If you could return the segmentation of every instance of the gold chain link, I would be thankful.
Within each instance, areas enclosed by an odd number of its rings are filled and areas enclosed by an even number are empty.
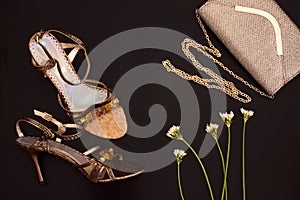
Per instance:
[[[228,81],[220,76],[210,69],[201,65],[194,55],[190,52],[189,48],[192,47],[202,54],[210,59],[233,77],[241,82],[245,85],[261,95],[262,96],[273,99],[275,97],[265,93],[245,80],[241,77],[236,74],[222,63],[211,55],[206,52],[207,51],[217,57],[221,57],[220,51],[213,45],[201,20],[198,10],[196,10],[196,17],[208,43],[209,47],[200,44],[191,39],[187,38],[181,43],[182,47],[182,50],[188,59],[189,58],[191,60],[193,65],[199,70],[203,71],[213,79],[205,79],[200,77],[196,75],[191,75],[181,70],[176,68],[169,60],[162,61],[163,66],[167,69],[168,72],[173,72],[179,76],[184,79],[193,81],[208,88],[212,88],[223,91],[223,92],[232,97],[243,103],[247,103],[251,102],[251,97],[238,89],[236,87],[232,82]]]

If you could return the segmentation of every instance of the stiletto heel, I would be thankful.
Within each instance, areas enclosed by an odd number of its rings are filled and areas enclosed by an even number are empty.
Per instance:
[[[36,153],[30,152],[32,153],[29,153],[34,163],[37,173],[39,181],[40,184],[44,184],[45,182],[43,176],[41,172],[40,166],[38,160],[38,154]]]
[[[81,171],[83,175],[87,177],[92,182],[98,183],[99,182],[108,182],[130,178],[142,173],[143,169],[141,165],[124,160],[122,155],[114,153],[113,149],[104,150],[99,153],[99,159],[89,157],[88,155],[98,150],[100,147],[94,147],[83,153],[81,153],[74,149],[60,142],[78,139],[83,133],[83,128],[76,124],[63,124],[55,119],[50,114],[34,110],[34,114],[41,117],[46,120],[53,123],[58,127],[56,131],[48,128],[39,122],[30,118],[26,117],[18,120],[16,124],[16,130],[19,137],[16,140],[16,144],[29,153],[34,162],[37,172],[38,178],[40,183],[44,183],[44,181],[38,161],[38,153],[43,152],[51,154],[62,158],[68,161]],[[22,133],[20,126],[21,121],[27,123],[43,131],[44,135],[40,137],[26,136]],[[67,128],[74,128],[82,130],[72,135],[64,135]]]

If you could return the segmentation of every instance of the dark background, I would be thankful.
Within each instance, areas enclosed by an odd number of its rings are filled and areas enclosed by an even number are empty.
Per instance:
[[[63,160],[53,156],[41,155],[40,160],[47,181],[46,185],[41,186],[37,183],[36,174],[33,164],[28,155],[14,144],[16,138],[15,125],[16,120],[23,116],[32,116],[32,109],[37,108],[49,111],[62,120],[68,119],[64,112],[60,109],[56,100],[56,90],[31,64],[27,44],[31,35],[42,28],[46,30],[50,28],[61,29],[79,36],[86,44],[88,50],[92,50],[99,43],[109,37],[126,30],[141,27],[163,27],[176,30],[197,39],[201,43],[205,43],[204,37],[195,19],[194,10],[202,5],[205,1],[162,0],[140,1],[136,0],[118,1],[10,1],[5,0],[1,3],[0,12],[1,31],[0,64],[1,84],[0,117],[1,124],[0,143],[1,164],[0,169],[0,200],[13,199],[41,199],[45,200],[56,199],[72,199],[76,200],[91,199],[163,199],[168,200],[179,199],[176,174],[176,164],[174,163],[158,171],[147,173],[129,180],[102,184],[91,184],[77,169]],[[240,136],[242,118],[238,113],[241,106],[255,110],[255,116],[249,122],[247,137],[247,191],[248,199],[255,200],[299,200],[300,163],[298,146],[300,138],[298,126],[299,125],[300,97],[299,92],[300,80],[298,76],[278,92],[274,100],[269,100],[260,96],[247,88],[239,86],[255,99],[249,104],[245,105],[231,98],[227,98],[228,110],[232,110],[237,114],[233,128],[232,149],[229,176],[229,190],[230,200],[242,200],[241,188],[241,134]],[[186,199],[209,199],[208,191],[196,160],[192,156],[188,156],[183,163],[182,168],[183,189]],[[150,62],[159,62],[166,57],[177,57],[167,52],[152,51],[138,51],[133,55],[129,55],[121,58],[112,64],[111,68],[123,66],[129,68],[139,64]],[[210,117],[209,108],[210,104],[206,89],[191,82],[201,100],[201,106],[201,116],[202,120],[199,125],[199,133],[193,145],[196,149],[200,148],[203,130]],[[222,177],[217,152],[215,148],[204,160],[210,175],[217,199],[219,198],[220,184]],[[209,31],[212,40],[223,54],[221,60],[243,77],[258,86],[255,82],[214,35]],[[143,98],[150,94],[154,102],[170,98],[168,91],[163,93],[163,88],[147,87],[135,94],[136,102],[140,102],[139,109],[143,108]],[[299,0],[276,0],[298,26],[300,25]],[[178,108],[168,109],[168,124],[179,120]],[[156,137],[152,144],[169,142],[164,136],[167,126],[161,132],[161,137]],[[111,88],[114,83],[109,77],[115,75],[107,73],[103,79]],[[223,145],[226,141],[226,134],[222,134],[220,140]],[[145,117],[141,117],[137,122],[147,124]],[[138,116],[139,111],[132,109],[132,116]],[[139,149],[139,140],[128,145],[136,145]],[[76,148],[83,150],[78,141]],[[144,148],[152,148],[150,142]],[[187,63],[179,59],[176,63]],[[229,78],[224,72],[224,77]],[[116,74],[119,70],[113,70]],[[127,141],[125,137],[123,144]]]

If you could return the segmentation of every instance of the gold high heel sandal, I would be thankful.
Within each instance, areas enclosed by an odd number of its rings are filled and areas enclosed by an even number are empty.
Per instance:
[[[98,160],[87,156],[100,148],[99,147],[95,147],[83,153],[81,153],[74,149],[61,143],[61,142],[69,140],[74,140],[80,137],[84,133],[81,126],[74,124],[63,124],[55,119],[48,113],[37,111],[35,109],[34,114],[41,117],[46,120],[55,124],[58,128],[56,131],[48,128],[44,125],[37,121],[27,117],[18,120],[16,124],[16,129],[18,136],[16,140],[16,144],[28,152],[33,160],[37,171],[38,178],[40,183],[44,183],[44,181],[38,161],[38,154],[43,152],[58,156],[66,160],[72,164],[77,168],[92,182],[98,183],[99,182],[108,182],[130,178],[142,173],[143,171],[142,167],[138,164],[123,160],[123,156],[114,153],[112,149],[99,152],[100,157]],[[44,133],[41,137],[25,136],[22,132],[20,126],[21,121],[34,126]],[[65,135],[66,129],[71,128],[81,129],[81,131],[71,135]]]
[[[73,35],[57,30],[50,30],[46,31],[41,31],[33,35],[29,42],[29,49],[32,56],[32,63],[38,70],[42,72],[44,76],[49,78],[57,89],[58,91],[58,100],[61,106],[67,113],[70,117],[74,119],[75,123],[81,126],[87,131],[97,136],[109,139],[117,139],[123,137],[127,130],[127,124],[125,115],[123,109],[119,104],[118,99],[112,96],[110,89],[103,83],[96,81],[87,79],[90,69],[90,62],[86,50],[82,41]],[[83,79],[80,79],[73,67],[72,63],[80,49],[83,51],[86,59],[87,69]],[[60,42],[53,34],[62,36],[72,43],[66,43]],[[65,51],[65,49],[72,49],[68,55]],[[92,86],[90,83],[97,84]]]

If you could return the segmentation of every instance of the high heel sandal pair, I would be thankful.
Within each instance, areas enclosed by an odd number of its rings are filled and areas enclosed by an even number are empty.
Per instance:
[[[117,139],[123,137],[127,130],[127,124],[125,115],[123,109],[120,105],[118,100],[104,83],[97,81],[87,79],[90,69],[90,62],[87,55],[87,52],[82,41],[71,34],[56,30],[49,30],[47,31],[41,31],[33,35],[29,42],[29,47],[32,58],[33,65],[47,77],[50,79],[58,91],[58,101],[60,105],[67,113],[70,118],[74,120],[75,124],[63,124],[55,119],[50,114],[34,110],[34,114],[41,117],[46,120],[55,124],[59,128],[55,131],[35,120],[27,117],[18,120],[16,124],[16,130],[18,134],[16,141],[17,145],[27,151],[33,160],[37,171],[39,182],[44,184],[44,180],[38,162],[37,157],[39,153],[44,152],[58,156],[68,161],[81,171],[91,182],[107,182],[129,178],[137,175],[143,172],[142,167],[138,164],[126,161],[124,161],[122,156],[114,153],[112,148],[101,152],[99,160],[87,156],[100,148],[95,147],[83,153],[65,145],[63,142],[77,139],[86,131],[100,137],[110,139]],[[86,59],[87,69],[84,76],[81,80],[73,67],[72,63],[79,50],[82,50]],[[20,125],[21,122],[29,123],[43,132],[42,137],[25,136],[21,130]],[[73,43],[60,43],[53,33],[63,36]],[[67,128],[71,128],[79,130],[76,134],[65,135]],[[71,49],[67,56],[65,49]]]

